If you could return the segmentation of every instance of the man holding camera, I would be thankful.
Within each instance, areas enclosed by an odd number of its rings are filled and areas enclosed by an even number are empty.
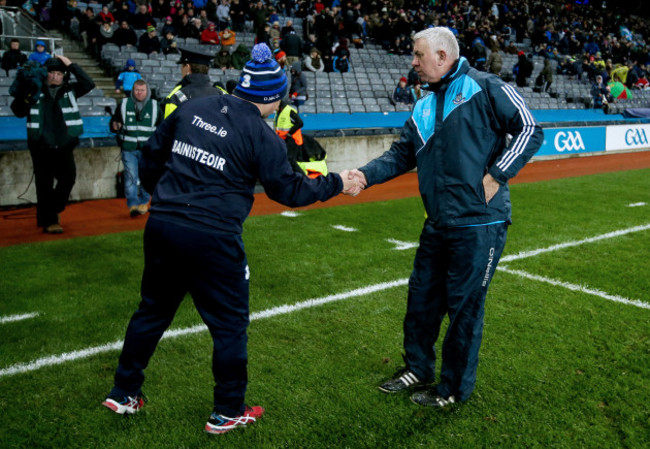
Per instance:
[[[83,132],[83,122],[77,104],[76,99],[90,92],[96,85],[79,65],[72,63],[66,56],[56,55],[44,63],[48,75],[44,80],[22,78],[26,80],[17,89],[11,107],[15,115],[20,118],[27,117],[27,138],[34,169],[37,200],[37,225],[47,233],[58,234],[64,232],[60,222],[60,213],[64,210],[76,178],[76,167],[72,150],[79,144],[79,137]],[[74,74],[76,82],[69,82],[69,74]]]

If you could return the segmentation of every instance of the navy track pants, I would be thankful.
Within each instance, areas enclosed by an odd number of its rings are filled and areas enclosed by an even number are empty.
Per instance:
[[[449,324],[442,346],[442,364],[440,380],[436,388],[438,394],[444,397],[454,395],[456,399],[462,401],[468,399],[474,389],[478,364],[478,354],[482,336],[485,300],[488,287],[505,244],[508,224],[504,223],[478,226],[437,229],[427,220],[421,234],[419,247],[416,253],[413,271],[409,280],[409,289],[407,311],[403,324],[405,357],[408,367],[419,379],[430,382],[435,380],[435,367],[436,353],[434,345],[438,337],[442,321],[448,314]]]
[[[164,331],[169,327],[184,296],[189,292],[196,308],[209,330],[213,340],[214,411],[232,417],[244,413],[244,400],[247,383],[247,327],[249,323],[249,278],[247,261],[241,236],[207,232],[161,220],[152,215],[147,222],[144,235],[145,266],[141,286],[141,301],[129,324],[115,377],[115,386],[110,394],[121,395],[133,395],[140,392],[144,379],[143,373]]]

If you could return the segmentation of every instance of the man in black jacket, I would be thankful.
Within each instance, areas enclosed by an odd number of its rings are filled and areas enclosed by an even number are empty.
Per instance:
[[[263,120],[273,112],[287,92],[288,82],[285,73],[273,59],[270,49],[263,43],[252,48],[253,59],[247,63],[233,94],[198,98],[183,105],[160,125],[143,150],[142,181],[145,188],[154,193],[144,237],[145,266],[141,286],[142,300],[128,327],[113,388],[103,404],[118,414],[138,412],[144,404],[141,388],[144,381],[143,372],[161,337],[170,324],[184,296],[189,292],[213,339],[214,409],[204,429],[209,433],[220,434],[255,422],[265,412],[261,406],[248,407],[244,401],[247,384],[247,329],[249,321],[249,269],[241,235],[243,224],[252,207],[254,189],[258,178],[269,197],[287,206],[296,207],[330,199],[345,189],[352,194],[357,182],[349,180],[346,172],[313,178],[292,172],[283,143]]]
[[[181,67],[182,80],[176,86],[167,96],[164,101],[164,118],[167,118],[178,106],[192,98],[206,96],[222,94],[222,91],[213,86],[208,75],[209,68],[213,56],[193,51],[187,49],[179,48],[181,53],[181,57],[178,63]]]
[[[46,61],[47,77],[40,91],[35,92],[28,86],[22,86],[11,105],[12,110],[17,117],[27,117],[27,131],[28,145],[33,163],[37,200],[37,225],[47,233],[57,234],[64,232],[60,222],[60,213],[64,210],[76,178],[76,167],[72,150],[79,144],[79,137],[83,131],[83,123],[77,105],[76,99],[84,95],[94,88],[95,84],[82,68],[64,56],[57,55]],[[75,75],[77,81],[72,83],[68,82],[68,73]]]

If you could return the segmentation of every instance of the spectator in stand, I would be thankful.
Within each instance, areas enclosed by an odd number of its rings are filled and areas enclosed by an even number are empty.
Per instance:
[[[81,40],[80,32],[79,27],[80,22],[83,15],[78,8],[78,4],[77,0],[69,0],[66,7],[64,11],[63,20],[63,30],[69,34],[74,40]]]
[[[495,75],[500,76],[501,71],[503,64],[503,60],[500,51],[499,45],[495,38],[490,40],[492,41],[491,48],[491,52],[487,59],[486,66],[486,71]]]
[[[156,23],[155,19],[151,14],[148,9],[148,4],[140,4],[138,8],[138,12],[134,15],[131,21],[132,25],[135,30],[145,30],[151,25],[155,27]]]
[[[316,47],[312,47],[307,56],[306,55],[303,62],[306,70],[313,72],[323,72],[325,68],[325,65],[321,57],[321,52]]]
[[[399,104],[403,104],[410,105],[414,103],[414,98],[411,89],[407,85],[407,77],[401,77],[396,86],[391,96],[391,101],[393,105]]]
[[[7,76],[9,76],[9,71],[16,69],[21,66],[27,61],[27,57],[20,49],[20,41],[14,37],[10,42],[10,49],[3,53],[1,66],[3,70],[5,70]]]
[[[137,35],[126,20],[124,20],[120,23],[120,27],[114,32],[113,37],[113,42],[121,48],[126,47],[133,47],[137,45],[138,41]]]
[[[162,20],[167,17],[171,15],[171,3],[167,0],[153,0],[151,3],[151,14],[155,19]]]
[[[516,85],[519,87],[526,87],[528,84],[528,79],[531,75],[533,70],[533,66],[523,50],[518,53],[518,62],[513,68],[513,74],[515,75]]]
[[[602,75],[596,75],[596,82],[592,85],[591,90],[592,101],[594,109],[602,109],[604,105],[608,104],[609,88],[603,81]]]
[[[276,61],[282,69],[286,73],[289,67],[287,63],[286,53],[283,51],[279,51],[275,53],[274,57]]]
[[[543,83],[541,87],[541,92],[548,92],[553,81],[553,73],[551,65],[549,58],[544,58],[544,65],[540,75],[543,79]]]
[[[178,52],[177,43],[176,39],[171,30],[168,30],[165,36],[161,40],[161,49],[162,53],[166,55],[171,54],[177,54]]]
[[[110,11],[107,5],[104,5],[101,10],[99,14],[99,19],[102,23],[103,22],[107,21],[112,24],[115,22],[115,18],[113,14]]]
[[[265,44],[271,48],[270,27],[267,23],[265,25],[261,31],[257,32],[256,36],[255,41],[256,44],[260,43],[264,43]]]
[[[274,50],[278,48],[279,48],[280,44],[281,36],[281,31],[279,21],[272,22],[272,26],[269,32],[271,44],[271,49]]]
[[[124,68],[117,78],[115,88],[115,92],[118,93],[122,90],[125,96],[129,97],[131,93],[134,83],[138,80],[143,78],[136,68],[136,62],[132,59],[128,59]]]
[[[230,7],[230,16],[232,23],[232,29],[237,32],[244,32],[245,22],[248,15],[248,5],[246,1],[232,0]]]
[[[336,46],[333,50],[332,66],[334,72],[348,72],[350,68],[350,54],[348,46],[348,40],[345,38],[341,38]]]
[[[98,32],[96,46],[97,50],[97,54],[101,54],[102,47],[107,43],[117,43],[114,38],[115,32],[120,29],[112,25],[108,22],[103,22],[100,26]]]
[[[292,104],[298,108],[305,103],[308,98],[308,82],[306,77],[302,72],[302,64],[300,60],[293,62],[290,68],[291,78],[289,97]]]
[[[635,68],[635,63],[629,60],[627,64],[628,70],[626,79],[624,84],[630,89],[635,89],[637,83],[639,79],[638,72]]]
[[[161,34],[162,36],[166,36],[168,32],[171,32],[175,36],[177,35],[178,31],[176,27],[173,22],[173,20],[171,16],[166,16],[164,22],[164,24],[161,30]]]
[[[412,95],[415,103],[423,97],[424,93],[421,88],[421,84],[419,80],[415,82],[415,83],[412,87]]]
[[[232,65],[236,70],[241,70],[244,66],[251,58],[251,51],[246,45],[242,43],[243,44],[239,44],[235,51],[232,53],[231,58]]]
[[[41,40],[36,40],[34,47],[34,51],[29,55],[28,60],[31,61],[35,61],[43,65],[46,61],[52,57],[46,50],[46,45],[45,41]]]
[[[123,1],[118,8],[112,11],[115,21],[120,24],[124,21],[129,22],[132,20],[134,13],[129,9],[129,4],[125,1]]]
[[[191,29],[192,27],[195,31],[194,33],[196,37],[195,38],[200,41],[200,37],[203,30],[202,25],[201,19],[199,18],[193,18],[193,20],[190,16]]]
[[[200,44],[218,45],[220,41],[219,34],[216,29],[216,25],[212,22],[209,22],[207,28],[202,31],[200,39]]]
[[[217,7],[216,11],[216,15],[218,20],[218,24],[219,30],[225,30],[229,26],[230,18],[230,5],[228,0],[221,0],[221,3]]]
[[[100,26],[98,21],[95,16],[94,11],[90,6],[85,11],[80,20],[79,29],[80,35],[85,49],[90,52],[91,56],[99,55],[98,48],[98,38]]]
[[[226,45],[231,47],[232,49],[236,43],[236,33],[233,31],[228,27],[225,28],[225,29],[219,32],[219,36],[222,45]]]
[[[233,69],[232,58],[230,51],[231,47],[226,45],[221,45],[220,49],[214,59],[213,66],[220,69],[224,72],[229,69]]]
[[[262,1],[258,0],[254,7],[251,11],[254,31],[258,36],[260,32],[264,31],[264,28],[267,23],[267,17],[268,13]],[[257,42],[260,43],[260,41]]]
[[[209,21],[216,22],[214,23],[218,22],[218,19],[216,13],[217,8],[219,4],[219,0],[208,0],[204,9],[206,11],[206,15]]]
[[[289,19],[281,29],[281,39],[283,39],[290,33],[295,33],[296,31],[293,25],[293,20]]]
[[[295,31],[290,31],[281,41],[280,48],[286,53],[287,57],[287,62],[290,66],[295,62],[301,60],[302,56],[301,47],[302,49],[302,41]]]
[[[148,54],[156,54],[161,52],[161,46],[159,38],[157,36],[157,32],[155,26],[149,25],[146,30],[146,33],[142,34],[139,40],[138,45],[138,51]]]

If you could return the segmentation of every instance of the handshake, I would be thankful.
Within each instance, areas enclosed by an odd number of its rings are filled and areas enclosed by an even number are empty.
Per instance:
[[[356,169],[350,170],[345,170],[340,173],[344,185],[342,193],[355,197],[367,186],[367,180],[363,172]]]

